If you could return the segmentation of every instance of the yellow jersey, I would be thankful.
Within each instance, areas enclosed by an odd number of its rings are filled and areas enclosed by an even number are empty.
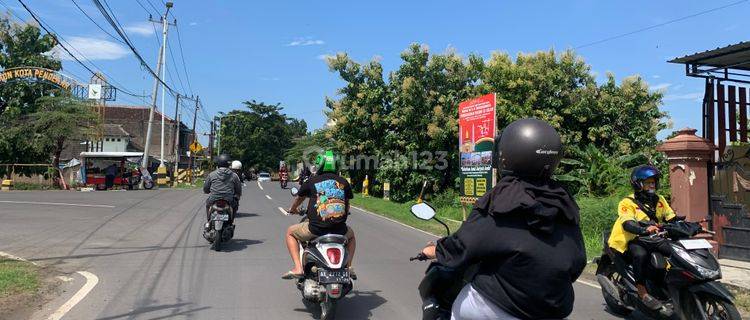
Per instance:
[[[632,194],[619,202],[618,208],[618,217],[612,228],[608,241],[608,246],[622,253],[625,253],[629,241],[633,240],[637,235],[630,233],[623,228],[623,223],[627,221],[649,221],[651,220],[646,213],[642,211],[634,201],[634,195]],[[669,204],[663,196],[659,195],[659,199],[657,204],[656,211],[657,223],[662,223],[674,218],[675,214]]]

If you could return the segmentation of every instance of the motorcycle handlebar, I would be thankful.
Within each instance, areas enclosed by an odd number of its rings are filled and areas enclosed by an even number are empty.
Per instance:
[[[413,260],[423,261],[428,260],[427,256],[420,252],[417,256],[409,258],[409,261],[415,261]]]

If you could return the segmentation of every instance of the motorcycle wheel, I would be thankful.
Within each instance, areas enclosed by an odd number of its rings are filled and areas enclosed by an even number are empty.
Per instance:
[[[598,275],[604,277],[602,280],[608,281],[609,287],[607,284],[603,284],[601,280],[599,281],[602,288],[602,294],[608,309],[616,315],[627,316],[633,312],[633,310],[622,303],[622,295],[617,285],[621,281],[620,276],[615,270],[613,266],[609,266],[603,273]]]
[[[327,297],[324,301],[320,303],[321,307],[321,315],[320,319],[323,320],[332,320],[335,318],[335,314],[337,305],[336,300],[333,300]]]
[[[702,308],[706,313],[705,315],[707,319],[715,320],[740,320],[741,318],[739,312],[734,304],[710,295],[701,295],[697,297]],[[692,310],[698,309],[696,307]]]
[[[154,182],[150,180],[145,180],[143,186],[144,184],[144,188],[148,190],[152,189],[154,186]]]
[[[222,235],[221,230],[215,230],[214,233],[214,240],[212,244],[211,249],[218,252],[219,251],[221,250],[221,245]]]

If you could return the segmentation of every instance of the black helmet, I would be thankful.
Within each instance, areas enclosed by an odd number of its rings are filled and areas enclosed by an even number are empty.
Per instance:
[[[549,124],[541,120],[532,118],[526,118],[512,122],[502,132],[497,146],[498,160],[498,167],[501,173],[530,178],[541,178],[545,179],[550,177],[562,159],[562,143],[559,133]]]
[[[650,178],[654,178],[656,181],[656,189],[660,188],[659,187],[659,181],[661,177],[661,173],[659,169],[654,166],[650,165],[642,165],[634,168],[631,174],[630,181],[631,185],[636,193],[643,189],[643,181]]]
[[[217,166],[226,168],[229,167],[231,159],[229,155],[225,154],[222,154],[218,156],[217,161]]]

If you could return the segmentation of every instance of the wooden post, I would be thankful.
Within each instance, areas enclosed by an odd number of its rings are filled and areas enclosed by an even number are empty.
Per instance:
[[[467,219],[466,208],[466,204],[462,203],[461,205],[462,209],[462,213],[463,219],[462,221],[466,221]]]

